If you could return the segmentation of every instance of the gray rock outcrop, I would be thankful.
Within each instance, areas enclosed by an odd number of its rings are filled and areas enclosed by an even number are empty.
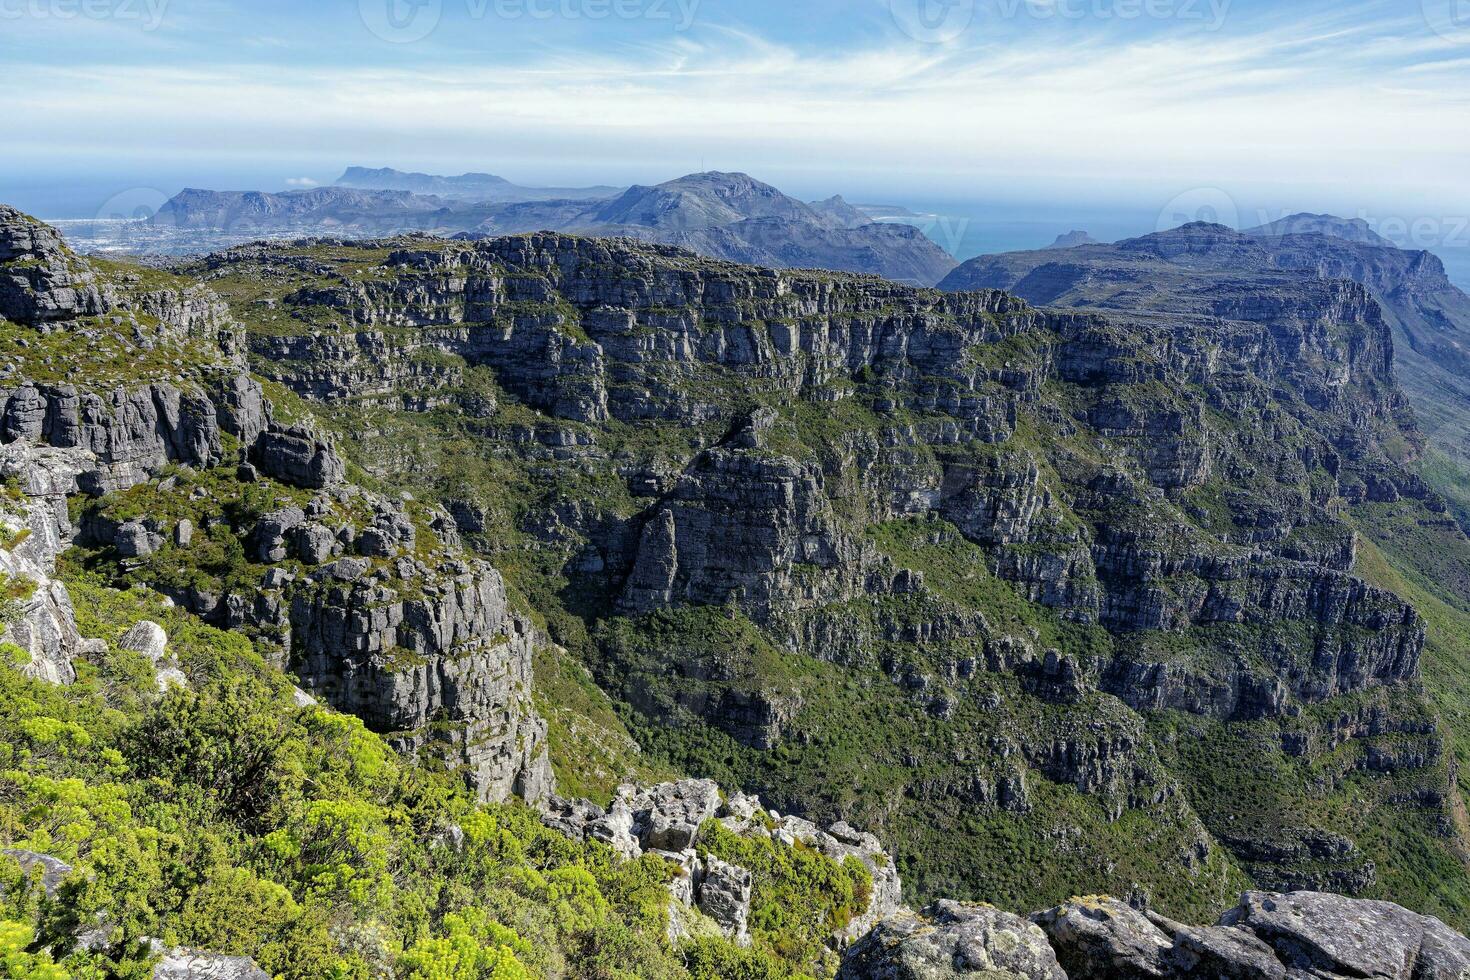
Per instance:
[[[191,949],[176,948],[167,951],[161,961],[155,966],[152,976],[154,980],[270,980],[270,976],[248,957],[228,956]]]
[[[623,785],[607,810],[585,800],[549,799],[542,807],[542,823],[574,839],[604,842],[629,861],[649,852],[660,855],[679,869],[670,888],[677,903],[699,910],[719,924],[726,936],[747,943],[752,880],[750,871],[699,852],[700,829],[714,818],[732,832],[772,837],[780,846],[813,848],[839,864],[850,857],[864,863],[874,882],[867,906],[831,938],[834,945],[842,946],[869,930],[876,923],[902,909],[902,886],[894,861],[874,835],[858,832],[842,821],[824,831],[812,822],[788,815],[782,817],[766,812],[758,798],[737,792],[722,800],[721,788],[713,781],[694,779],[643,787]]]
[[[357,715],[405,753],[437,753],[464,770],[482,798],[500,802],[514,795],[532,801],[544,800],[553,790],[544,724],[531,707],[532,663],[538,636],[533,625],[510,609],[501,575],[485,563],[450,559],[440,568],[405,569],[413,576],[378,582],[362,579],[369,565],[366,559],[342,559],[287,587],[281,610],[288,616],[291,666],[309,692],[342,711]],[[361,562],[349,572],[338,566]]]
[[[71,598],[65,586],[55,579],[57,557],[70,545],[74,532],[67,514],[64,487],[78,470],[72,454],[40,450],[22,442],[0,447],[0,477],[16,481],[18,498],[0,498],[0,577],[15,598],[5,600],[0,628],[0,639],[14,644],[29,655],[29,663],[22,668],[25,674],[58,684],[69,684],[75,679],[74,656],[101,648],[101,643],[83,638],[78,628]]]
[[[752,873],[746,869],[712,857],[704,861],[702,871],[696,886],[696,902],[700,911],[716,922],[727,937],[742,945],[750,942],[748,928],[753,882]]]
[[[837,980],[946,980],[964,977],[982,977],[988,980],[1068,980],[1043,932],[1028,920],[990,907],[941,901],[917,914],[910,912],[888,919],[853,945],[844,957]]]
[[[54,898],[62,882],[73,870],[73,866],[50,856],[23,849],[5,848],[0,853],[17,862],[28,879],[36,882],[47,898]]]
[[[146,657],[156,665],[164,659],[167,653],[167,635],[163,628],[157,624],[149,621],[140,621],[119,639],[117,646],[121,649],[139,653]]]
[[[43,325],[80,316],[102,314],[110,308],[109,300],[85,266],[68,249],[55,229],[8,206],[0,205],[0,318],[27,325]]]
[[[149,621],[141,621],[127,631],[117,642],[117,648],[138,653],[147,658],[153,666],[159,691],[166,691],[172,687],[188,688],[188,680],[176,660],[168,654],[168,636],[161,626]]]
[[[330,444],[311,430],[303,427],[273,427],[261,434],[250,455],[262,472],[295,486],[312,489],[319,489],[336,485],[346,481],[345,465]]]
[[[193,471],[238,465],[241,479],[273,478],[295,487],[327,491],[308,508],[284,507],[241,529],[247,560],[265,567],[258,586],[217,588],[202,574],[185,585],[156,583],[190,611],[223,628],[256,627],[265,646],[275,639],[308,688],[341,710],[356,712],[405,753],[440,753],[488,799],[545,798],[553,789],[544,724],[531,708],[531,663],[539,636],[527,618],[509,609],[502,579],[487,565],[436,549],[433,568],[417,559],[415,527],[399,508],[373,498],[376,515],[368,527],[339,534],[321,522],[336,496],[347,495],[346,464],[332,443],[309,424],[277,422],[259,384],[249,376],[239,341],[242,329],[216,295],[202,285],[150,290],[139,276],[104,274],[66,249],[55,230],[9,209],[0,209],[0,315],[40,334],[66,329],[152,353],[134,378],[109,383],[74,371],[64,382],[28,380],[23,357],[0,392],[0,475],[14,480],[39,503],[3,504],[11,547],[0,549],[0,573],[15,578],[23,599],[7,607],[4,637],[31,653],[29,672],[64,684],[72,679],[71,657],[83,647],[64,586],[51,581],[56,555],[79,531],[88,547],[107,549],[136,572],[169,547],[187,551],[196,543],[194,520],[166,521],[152,514],[107,514],[106,496],[154,480],[171,464]],[[139,624],[122,643],[153,660],[161,687],[185,683],[157,624]],[[67,499],[81,494],[104,501],[86,509],[79,530],[69,524]],[[203,532],[209,535],[227,515],[205,513]],[[50,356],[32,365],[48,378],[57,374]],[[364,558],[341,557],[355,538]],[[168,493],[177,476],[158,480],[157,492]],[[318,573],[298,575],[297,559]]]
[[[240,404],[240,380],[232,376],[209,387],[162,382],[132,388],[90,393],[71,385],[31,384],[0,390],[0,439],[7,443],[21,440],[63,449],[81,449],[90,454],[75,480],[73,491],[95,495],[136,486],[171,462],[203,469],[223,462],[221,434],[260,438],[269,425],[263,404],[252,401],[260,392],[254,381],[243,382],[250,397]]]
[[[1418,915],[1394,904],[1313,892],[1279,893],[1247,892],[1238,907],[1210,927],[1186,926],[1153,913],[1143,913],[1113,899],[1076,900],[1032,917],[1046,933],[1071,980],[1203,980],[1224,977],[1234,980],[1280,980],[1302,976],[1388,980],[1461,978],[1470,967],[1470,942],[1435,918]]]

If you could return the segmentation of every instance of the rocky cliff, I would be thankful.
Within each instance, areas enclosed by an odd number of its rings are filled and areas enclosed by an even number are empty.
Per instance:
[[[1464,355],[1464,333],[1470,329],[1470,298],[1450,282],[1441,261],[1430,252],[1398,249],[1360,222],[1323,215],[1296,215],[1243,233],[1222,226],[1198,224],[1109,245],[1099,244],[976,257],[951,272],[940,285],[945,289],[1001,288],[1038,303],[1079,308],[1210,313],[1222,295],[1231,292],[1284,298],[1303,289],[1305,281],[1350,280],[1365,286],[1380,305],[1393,334],[1397,373],[1433,444],[1456,460],[1462,459],[1464,438],[1470,431],[1470,366]]]
[[[462,555],[450,519],[408,513],[404,504],[349,486],[343,461],[329,440],[308,423],[281,421],[240,357],[238,326],[213,292],[148,270],[90,264],[71,253],[52,230],[14,211],[0,211],[0,268],[6,381],[0,387],[0,470],[14,489],[0,561],[10,594],[5,636],[31,655],[31,671],[59,683],[72,679],[74,657],[94,651],[78,634],[65,587],[54,581],[57,555],[77,540],[92,561],[103,555],[107,572],[156,587],[208,621],[249,632],[306,686],[342,710],[356,712],[405,751],[461,769],[485,798],[544,798],[552,789],[543,724],[531,708],[531,665],[539,634],[524,615],[511,610],[502,580],[493,567]]]
[[[146,584],[202,621],[239,633],[312,695],[355,715],[424,768],[461,772],[482,800],[539,801],[544,822],[639,879],[639,906],[668,890],[667,940],[805,944],[792,957],[850,977],[955,976],[1435,976],[1461,972],[1466,943],[1440,923],[1385,903],[1315,895],[1338,889],[1466,920],[1458,732],[1443,721],[1459,690],[1426,683],[1426,657],[1446,658],[1445,610],[1387,564],[1385,530],[1443,544],[1445,578],[1470,565],[1470,547],[1412,467],[1424,441],[1395,383],[1392,326],[1364,284],[1291,274],[1194,284],[1189,308],[1057,313],[994,290],[947,294],[860,276],[781,272],[707,260],[673,247],[545,234],[469,242],[416,239],[244,246],[181,268],[211,288],[145,269],[81,261],[34,224],[13,216],[6,275],[17,318],[0,324],[0,472],[14,481],[3,505],[8,634],[35,674],[60,683],[87,649],[55,579],[59,550],[118,585]],[[699,779],[640,788],[591,769],[577,747],[626,721],[655,767],[713,776],[769,802]],[[468,805],[425,828],[442,869],[487,843],[506,861],[525,810],[491,816]],[[1175,257],[1251,247],[1199,227],[1157,246]],[[164,666],[167,637],[141,622],[116,642]],[[520,881],[546,897],[590,879],[535,872]],[[551,763],[598,800],[555,797]],[[554,731],[532,707],[557,695]],[[538,652],[560,673],[535,677]],[[1070,899],[1105,890],[1128,900]]]
[[[871,826],[891,840],[912,893],[1032,903],[1061,889],[1169,893],[1176,909],[1211,910],[1248,879],[1386,888],[1358,840],[1412,824],[1452,848],[1450,769],[1419,686],[1425,622],[1403,598],[1359,576],[1363,548],[1353,508],[1404,507],[1427,527],[1445,524],[1444,505],[1411,470],[1422,440],[1394,380],[1392,327],[1364,285],[1317,277],[1214,283],[1188,312],[1069,313],[1040,310],[998,290],[944,294],[839,274],[776,272],[705,260],[671,247],[543,234],[472,242],[311,242],[230,250],[184,268],[220,289],[247,326],[257,369],[305,397],[351,436],[345,450],[379,480],[445,506],[460,531],[552,615],[554,639],[586,659],[607,690],[631,708],[639,738],[672,763],[743,785],[814,820]],[[1025,841],[1065,841],[1073,858],[1048,881],[1026,880],[984,857]],[[1225,810],[1215,787],[1254,799],[1270,774],[1291,803],[1243,815]],[[1344,772],[1366,773],[1366,823],[1320,817],[1350,790]],[[1392,722],[1337,741],[1332,720],[1361,706]],[[1346,841],[1341,861],[1288,845],[1320,831]],[[1187,732],[1209,728],[1234,754],[1204,758]]]

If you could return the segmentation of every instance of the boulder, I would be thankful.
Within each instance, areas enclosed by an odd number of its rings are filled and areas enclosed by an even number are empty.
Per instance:
[[[332,446],[307,429],[299,427],[272,427],[260,435],[252,454],[252,462],[265,474],[292,485],[308,489],[320,489],[343,483],[346,478],[345,464]]]
[[[1470,941],[1454,932],[1437,919],[1417,914],[1392,903],[1354,899],[1312,891],[1287,894],[1247,892],[1238,907],[1223,918],[1221,923],[1252,933],[1273,948],[1278,958],[1290,969],[1345,977],[1392,980],[1463,977],[1470,968]]]
[[[46,897],[54,898],[61,883],[73,870],[72,866],[53,857],[22,849],[5,848],[0,853],[16,861],[28,878],[38,881]]]
[[[163,545],[163,537],[140,521],[130,521],[120,525],[114,535],[113,544],[121,558],[141,558],[151,556]]]
[[[1173,946],[1172,940],[1144,914],[1114,898],[1076,900],[1035,915],[1031,918],[1045,933],[1056,952],[1057,958],[1072,980],[1091,980],[1095,978],[1113,978],[1133,980],[1156,980],[1173,974],[1167,955]]]
[[[312,522],[296,529],[293,538],[294,551],[299,560],[308,565],[321,565],[330,559],[338,551],[338,543],[336,534],[322,524]]]
[[[704,822],[715,817],[721,806],[719,785],[711,779],[665,783],[645,788],[624,787],[619,793],[626,797],[636,819],[638,836],[645,848],[672,851],[681,851],[693,845],[699,829]]]
[[[141,621],[128,630],[118,642],[118,648],[142,654],[157,666],[167,655],[167,635],[164,629],[157,624],[149,621]]]
[[[700,911],[718,923],[725,935],[740,944],[749,944],[748,922],[753,884],[753,875],[748,869],[728,863],[711,856],[706,860],[702,878],[697,887],[697,904]]]
[[[1068,980],[1044,934],[1037,926],[1017,916],[990,907],[941,901],[916,914],[909,912],[887,919],[847,950],[837,980],[947,980],[951,978],[984,976],[985,980]]]
[[[248,957],[227,956],[190,949],[171,949],[156,966],[152,975],[153,980],[270,980],[270,976]]]
[[[634,832],[634,816],[626,801],[616,799],[606,814],[594,820],[588,827],[586,832],[588,839],[599,841],[611,847],[623,857],[630,860],[638,858],[642,852],[642,847]]]
[[[267,514],[256,523],[251,535],[252,550],[256,560],[265,563],[275,563],[287,558],[286,537],[306,522],[306,515],[301,508],[292,506]]]
[[[1251,892],[1215,926],[1186,926],[1153,913],[1143,913],[1113,899],[1079,899],[1033,916],[1033,921],[1044,930],[1071,980],[1276,980],[1306,976],[1360,980],[1456,980],[1470,972],[1470,942],[1434,918],[1418,915],[1394,904],[1312,892],[1281,894]]]

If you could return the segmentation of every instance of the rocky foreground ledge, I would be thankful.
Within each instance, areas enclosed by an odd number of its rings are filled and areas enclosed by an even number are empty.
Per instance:
[[[837,980],[942,980],[965,977],[1010,980],[1470,980],[1470,941],[1439,920],[1390,903],[1305,891],[1282,894],[1251,891],[1213,926],[1190,926],[1108,897],[1082,897],[1025,918],[985,905],[940,900],[919,912],[904,907],[897,866],[876,837],[842,823],[823,829],[803,819],[765,810],[756,796],[724,793],[712,780],[688,780],[648,787],[624,786],[609,808],[553,797],[543,807],[542,822],[574,838],[602,841],[627,859],[654,852],[683,869],[673,885],[671,941],[681,941],[679,907],[699,910],[736,942],[750,943],[751,872],[702,855],[700,840],[709,820],[742,835],[763,835],[790,847],[810,847],[838,861],[851,857],[861,861],[874,878],[867,912],[830,937],[831,948],[845,951]]]
[[[1302,980],[1306,978],[1368,980],[1448,980],[1470,976],[1470,942],[1436,918],[1418,915],[1394,904],[1311,892],[1280,894],[1250,892],[1213,927],[1187,926],[1108,898],[1077,899],[1026,919],[989,907],[941,901],[918,913],[903,913],[886,920],[848,949],[837,980],[942,980],[953,977],[1024,978],[1031,980]]]

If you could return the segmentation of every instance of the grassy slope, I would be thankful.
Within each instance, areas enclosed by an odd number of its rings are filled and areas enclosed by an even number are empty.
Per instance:
[[[1372,583],[1391,589],[1411,601],[1426,621],[1427,635],[1423,663],[1424,688],[1442,722],[1439,730],[1456,765],[1459,798],[1451,801],[1451,817],[1464,837],[1468,828],[1462,799],[1470,787],[1470,543],[1456,527],[1448,522],[1430,523],[1406,518],[1399,505],[1376,505],[1360,509],[1355,517],[1368,540],[1362,543],[1356,571]],[[1425,910],[1470,900],[1470,887],[1458,879],[1411,861],[1401,868],[1404,886],[1425,894]],[[1459,854],[1460,862],[1470,860],[1470,856]],[[1408,877],[1420,872],[1417,882]]]

